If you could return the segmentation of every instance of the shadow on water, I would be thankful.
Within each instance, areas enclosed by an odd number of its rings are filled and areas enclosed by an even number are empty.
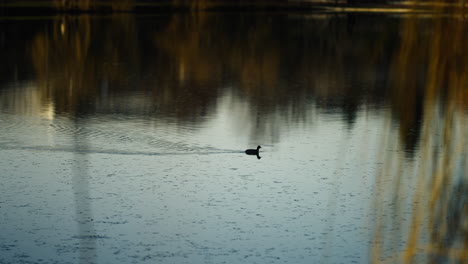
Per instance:
[[[78,235],[74,238],[79,240],[79,263],[97,263],[96,240],[98,237],[95,230],[94,223],[94,219],[92,209],[90,189],[90,176],[88,172],[88,160],[89,158],[83,150],[88,149],[88,144],[86,136],[82,136],[78,134],[73,135],[74,150],[80,150],[78,151],[73,151],[73,172],[72,179],[75,204],[75,215],[78,228]],[[75,119],[74,122],[76,126],[82,126],[85,120]]]

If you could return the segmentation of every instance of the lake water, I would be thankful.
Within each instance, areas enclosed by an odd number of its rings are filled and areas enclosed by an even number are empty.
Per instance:
[[[7,18],[0,19],[0,169],[0,263],[462,263],[468,259],[468,88],[468,28],[466,21],[453,16],[368,13],[271,13],[201,12],[154,16],[118,15],[97,16],[87,15],[47,17]],[[244,154],[244,150],[261,145],[260,158]]]

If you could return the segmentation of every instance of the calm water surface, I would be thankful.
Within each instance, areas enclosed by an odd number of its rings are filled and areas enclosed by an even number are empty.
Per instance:
[[[452,17],[367,14],[277,14],[197,13],[162,16],[69,16],[22,20],[4,19],[0,21],[0,123],[0,263],[442,263],[462,263],[468,259],[468,228],[467,135],[468,33],[466,23]],[[261,159],[245,155],[243,150],[261,145]]]

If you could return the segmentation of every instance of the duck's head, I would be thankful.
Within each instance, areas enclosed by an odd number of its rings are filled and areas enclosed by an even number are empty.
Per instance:
[[[259,144],[257,147],[257,149],[258,151],[261,147]]]

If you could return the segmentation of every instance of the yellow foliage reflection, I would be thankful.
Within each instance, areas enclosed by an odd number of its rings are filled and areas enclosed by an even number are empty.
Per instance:
[[[375,226],[374,243],[372,254],[373,263],[466,263],[468,259],[468,152],[465,139],[468,135],[468,127],[466,116],[466,108],[468,104],[468,53],[464,50],[468,43],[468,27],[464,20],[460,19],[456,16],[451,16],[422,19],[418,16],[410,17],[402,24],[401,43],[395,55],[392,70],[393,89],[392,98],[392,107],[394,115],[399,121],[400,138],[404,141],[409,139],[407,135],[417,125],[421,131],[421,138],[416,156],[420,157],[415,171],[407,170],[401,157],[393,157],[389,154],[382,157],[386,164],[380,172],[378,182],[383,192],[375,203],[375,208],[380,216]],[[398,226],[401,219],[391,217],[385,213],[405,217],[405,205],[408,201],[412,204],[411,225],[397,227],[398,232],[389,228]],[[396,201],[395,212],[384,212],[379,206],[390,197]],[[416,189],[405,192],[401,184],[410,177],[416,182]],[[403,238],[404,246],[400,254],[395,242]],[[425,39],[416,38],[417,32],[427,32]],[[396,183],[392,186],[384,186],[384,182],[390,179]],[[392,144],[392,140],[384,140],[387,147]]]
[[[90,11],[94,10],[98,8],[107,7],[111,9],[116,11],[123,10],[132,10],[134,6],[135,2],[134,0],[111,0],[113,1],[105,0],[53,0],[54,7],[58,10],[65,11]]]
[[[100,94],[104,86],[125,82],[123,76],[128,75],[128,68],[115,67],[121,57],[125,56],[131,58],[130,62],[138,57],[132,56],[137,49],[123,38],[114,44],[114,37],[120,34],[127,35],[133,33],[133,24],[128,19],[122,20],[111,20],[112,24],[102,21],[92,21],[89,15],[80,16],[64,16],[54,19],[52,31],[37,35],[32,44],[33,63],[36,70],[38,84],[44,100],[50,100],[54,102],[56,110],[61,113],[76,114],[85,103]]]

